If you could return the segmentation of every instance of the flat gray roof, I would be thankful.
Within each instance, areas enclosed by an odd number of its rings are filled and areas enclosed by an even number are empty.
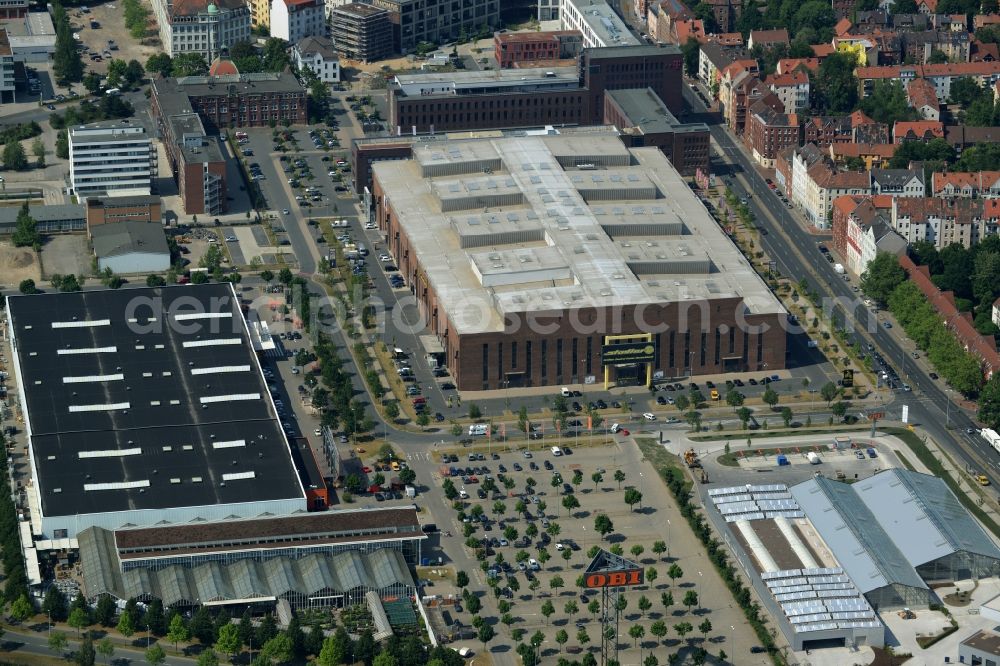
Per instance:
[[[704,123],[682,123],[673,115],[659,96],[650,88],[644,89],[622,89],[605,91],[605,95],[609,95],[628,117],[635,127],[645,134],[672,132],[676,133],[695,132],[709,132],[708,126]]]
[[[571,135],[506,137],[414,144],[412,159],[376,162],[372,168],[452,324],[461,334],[503,331],[505,315],[581,308],[666,303],[700,299],[742,298],[749,314],[781,313],[785,310],[662,153],[656,148],[627,148],[613,134],[580,132]]]
[[[162,226],[157,222],[124,221],[97,225],[91,229],[94,250],[97,257],[112,257],[135,252],[169,254],[169,250]]]
[[[596,38],[600,42],[609,46],[615,45],[624,46],[640,45],[644,43],[636,37],[605,0],[562,0],[567,4],[572,4],[579,13]],[[566,25],[564,7],[562,25]]]
[[[432,95],[454,95],[496,93],[513,90],[545,89],[579,87],[579,72],[577,67],[561,67],[518,69],[504,69],[480,71],[430,72],[415,74],[400,74],[395,77],[396,88],[406,96],[425,97]]]
[[[75,220],[85,220],[86,216],[85,206],[78,204],[63,204],[59,205],[41,205],[29,206],[29,213],[36,222]],[[0,206],[0,225],[15,223],[21,208],[20,206]]]

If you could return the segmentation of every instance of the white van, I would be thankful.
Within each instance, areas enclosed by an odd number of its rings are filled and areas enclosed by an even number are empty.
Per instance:
[[[559,457],[563,455],[561,450],[560,447],[556,446],[552,446],[551,448],[551,452],[554,457]]]
[[[571,397],[572,395],[572,391],[566,387],[562,387],[560,392],[562,397]]]
[[[618,433],[621,429],[621,427],[619,423],[613,423],[610,428],[610,432],[613,433]]]

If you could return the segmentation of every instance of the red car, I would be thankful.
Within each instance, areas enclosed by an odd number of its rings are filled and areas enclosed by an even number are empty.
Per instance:
[[[362,470],[365,474],[369,474],[373,471],[372,470],[371,468],[367,466],[363,466]]]
[[[628,436],[631,434],[630,433],[627,429],[623,429],[619,431],[619,434],[623,436]]]

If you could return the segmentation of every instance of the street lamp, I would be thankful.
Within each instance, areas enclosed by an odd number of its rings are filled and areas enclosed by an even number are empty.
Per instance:
[[[666,534],[667,538],[667,551],[666,551],[668,559],[671,557],[670,552],[671,541],[670,538],[670,531],[671,521],[668,519],[666,520],[667,528]]]
[[[700,589],[703,578],[703,572],[698,571],[698,575],[699,577],[697,585],[698,607],[699,612],[702,608]]]

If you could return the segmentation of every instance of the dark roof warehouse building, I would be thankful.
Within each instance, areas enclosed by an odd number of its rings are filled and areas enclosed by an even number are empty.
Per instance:
[[[7,305],[10,342],[29,449],[32,479],[27,492],[34,536],[44,539],[72,539],[88,527],[115,529],[272,515],[283,516],[306,511],[305,493],[254,352],[239,301],[230,283],[205,285],[8,296]]]

